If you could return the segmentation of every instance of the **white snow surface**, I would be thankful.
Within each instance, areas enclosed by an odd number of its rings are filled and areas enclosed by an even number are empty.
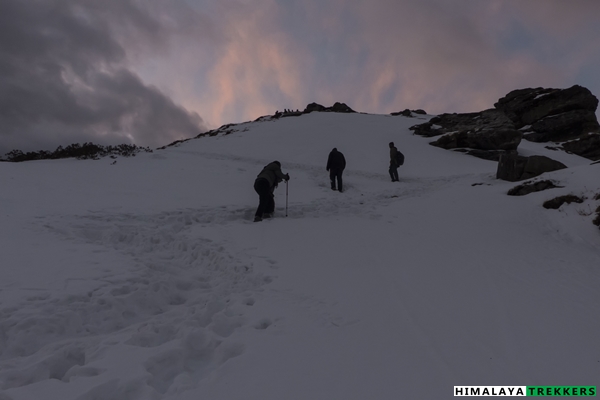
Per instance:
[[[564,187],[515,197],[505,194],[517,184],[495,179],[496,163],[428,145],[429,140],[412,134],[407,128],[429,118],[357,114],[313,113],[307,115],[236,125],[232,134],[196,139],[136,157],[82,161],[74,159],[1,164],[0,399],[4,400],[305,399],[439,399],[452,397],[454,385],[600,385],[600,230],[591,223],[600,201],[592,199],[600,190],[600,165],[576,156],[550,151],[540,144],[522,143],[522,155],[545,154],[571,167],[535,179],[552,179]],[[251,222],[259,199],[251,186],[263,166],[276,159],[290,176],[287,218],[285,183],[277,188],[275,217],[258,223]],[[344,193],[330,190],[325,164],[333,146],[345,154]],[[407,156],[398,183],[391,183],[387,172],[390,140]],[[566,193],[587,197],[583,204],[565,204],[558,210],[543,209],[542,202]]]

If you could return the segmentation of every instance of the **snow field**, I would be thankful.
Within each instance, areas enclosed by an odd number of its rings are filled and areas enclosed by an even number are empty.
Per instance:
[[[570,156],[564,158],[573,168],[549,174],[567,187],[516,198],[505,194],[514,184],[495,180],[495,163],[428,146],[427,141],[406,129],[420,120],[401,117],[312,113],[306,116],[241,125],[230,135],[194,140],[130,159],[90,161],[62,160],[0,165],[0,177],[7,187],[0,197],[3,208],[1,236],[4,280],[0,287],[0,395],[12,400],[44,398],[95,400],[122,399],[280,399],[445,398],[455,385],[597,385],[600,368],[599,322],[598,273],[600,241],[590,216],[581,211],[594,206],[591,194],[598,191],[597,167]],[[251,185],[262,167],[276,158],[290,175],[288,218],[285,217],[285,183],[276,190],[276,218],[258,223],[251,222],[258,201]],[[333,146],[346,154],[345,193],[330,191],[325,162]],[[408,161],[400,170],[401,182],[392,185],[387,174],[389,141],[394,141]],[[541,207],[544,200],[575,190],[588,195],[587,203],[546,210]],[[527,144],[526,152],[546,154],[544,147]]]

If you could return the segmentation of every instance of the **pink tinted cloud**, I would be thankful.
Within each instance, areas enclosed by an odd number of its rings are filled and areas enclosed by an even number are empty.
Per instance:
[[[226,1],[219,3],[220,15],[216,23],[222,36],[220,43],[212,48],[195,43],[193,37],[189,37],[186,47],[191,55],[184,59],[178,68],[185,68],[187,74],[195,74],[195,80],[201,80],[202,92],[194,92],[189,89],[189,85],[175,89],[176,95],[184,99],[183,103],[201,112],[202,116],[214,126],[230,122],[236,122],[255,118],[261,115],[272,114],[277,108],[281,109],[290,104],[297,104],[303,96],[305,89],[300,72],[304,64],[296,61],[304,54],[303,46],[288,35],[278,21],[278,7],[275,1],[265,0],[257,3]],[[304,59],[309,60],[308,56],[304,55]],[[172,82],[172,77],[166,80]]]
[[[511,90],[525,86],[551,84],[559,76],[553,66],[545,65],[524,54],[503,55],[496,47],[487,30],[486,7],[482,6],[461,7],[460,4],[439,1],[413,2],[380,1],[356,4],[354,13],[361,16],[360,33],[353,36],[368,53],[368,63],[363,68],[361,83],[367,90],[358,91],[357,108],[374,112],[385,112],[405,108],[422,107],[433,113],[460,111],[473,111],[492,106],[494,101]],[[392,99],[387,101],[379,100],[388,87],[393,85],[398,88]]]
[[[509,0],[464,0],[452,3],[445,0],[295,1],[287,3],[273,0],[245,1],[222,0],[212,3],[211,14],[203,14],[204,6],[195,8],[212,29],[208,38],[192,31],[170,46],[170,59],[154,61],[154,65],[170,65],[147,75],[150,80],[190,109],[197,111],[211,125],[249,120],[282,108],[301,108],[313,100],[328,106],[339,100],[360,111],[384,113],[410,108],[422,108],[431,113],[476,111],[492,107],[494,102],[513,89],[538,86],[567,87],[577,83],[573,77],[600,45],[583,34],[594,30],[592,15],[600,3],[595,1],[574,0],[575,10],[562,1],[546,0],[515,1]],[[515,22],[526,29],[531,41],[513,49],[504,42],[512,34]]]

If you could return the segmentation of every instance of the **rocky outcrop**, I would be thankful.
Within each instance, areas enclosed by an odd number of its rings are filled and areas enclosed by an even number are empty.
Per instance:
[[[568,168],[563,164],[544,156],[535,156],[525,157],[512,153],[508,153],[501,156],[498,165],[496,178],[514,182],[532,178],[540,175],[543,173]]]
[[[549,142],[564,143],[563,150],[594,160],[600,160],[600,129],[595,112],[599,103],[597,98],[586,88],[577,85],[567,89],[528,88],[512,91],[495,103],[495,108],[477,113],[443,114],[433,118],[428,122],[411,127],[415,134],[427,137],[441,137],[430,144],[447,149],[457,149],[471,155],[490,160],[498,160],[502,154],[516,150],[521,138],[535,142]]]
[[[314,102],[307,105],[303,113],[309,113],[314,111],[321,112],[328,112],[351,113],[356,113],[349,106],[343,103],[336,102],[333,106],[329,107],[325,107],[317,103]]]
[[[349,107],[349,106],[344,103],[342,103],[336,102],[333,106],[325,110],[328,111],[343,113],[354,113],[356,112]]]
[[[410,128],[415,134],[427,137],[433,137],[451,133],[457,133],[462,132],[473,133],[477,132],[488,133],[498,130],[516,130],[514,123],[501,111],[494,109],[489,109],[484,111],[475,113],[449,114],[442,114],[431,119],[426,123],[413,126]]]
[[[405,110],[398,112],[393,112],[389,115],[396,116],[414,117],[413,116],[413,114],[425,115],[427,114],[424,110],[420,109],[414,110],[405,109]]]
[[[325,107],[317,103],[314,102],[307,105],[304,111],[304,113],[309,113],[314,111],[321,112],[321,111],[325,111],[327,109]]]
[[[598,99],[586,88],[576,85],[567,89],[546,89],[542,88],[514,90],[496,102],[495,107],[505,113],[514,123],[516,127],[524,131],[524,139],[536,142],[562,142],[581,137],[591,132],[599,132],[600,128],[595,114],[598,104]]]
[[[556,89],[532,88],[516,90],[509,93],[494,104],[495,108],[505,113],[515,124],[517,128],[533,124],[547,117],[559,115],[568,112],[576,110],[589,112],[593,114],[597,108],[598,104],[598,99],[587,89],[578,85],[576,85],[568,89]]]
[[[411,127],[415,134],[427,137],[442,136],[437,140],[429,144],[446,149],[471,149],[464,151],[477,157],[496,161],[503,152],[516,150],[522,138],[522,133],[516,129],[514,123],[499,110],[490,109],[477,113],[451,114],[445,114],[432,118],[429,122]]]

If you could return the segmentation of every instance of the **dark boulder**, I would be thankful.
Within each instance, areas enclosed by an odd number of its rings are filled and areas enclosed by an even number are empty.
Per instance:
[[[567,166],[560,162],[545,156],[534,155],[534,156],[527,157],[527,159],[521,179],[529,179],[541,175],[542,173],[554,171],[567,168]]]
[[[544,156],[532,156],[528,157],[520,156],[514,153],[508,153],[501,156],[498,165],[496,178],[513,182],[532,178],[540,175],[543,173],[568,168],[563,164]]]
[[[508,153],[510,154],[505,154],[500,157],[497,170],[496,178],[508,181],[515,182],[520,180],[527,162],[527,157],[521,156],[514,153]]]
[[[562,144],[564,150],[595,161],[600,160],[600,134],[590,134],[579,139],[567,142]]]

